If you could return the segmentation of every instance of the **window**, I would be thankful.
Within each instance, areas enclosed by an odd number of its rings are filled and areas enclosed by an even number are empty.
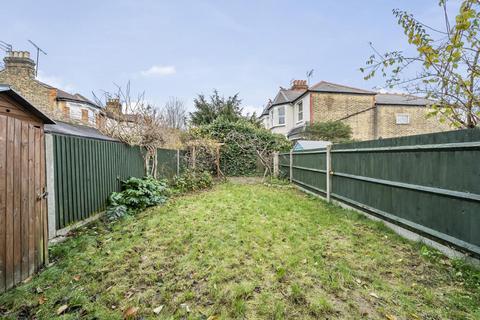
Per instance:
[[[70,118],[70,108],[66,106],[64,106],[63,109],[63,113],[65,118]]]
[[[410,119],[409,114],[396,114],[396,124],[405,125],[403,124],[408,124],[410,123]]]
[[[87,122],[89,121],[89,111],[85,109],[82,109],[81,112],[82,113],[81,117],[82,121]]]
[[[303,121],[303,103],[301,100],[297,105],[297,122],[299,122]]]
[[[270,112],[269,117],[270,123],[270,127],[273,127],[274,125],[274,110],[273,108]]]
[[[283,105],[282,107],[278,107],[278,124],[280,125],[284,125],[285,123],[285,108]]]

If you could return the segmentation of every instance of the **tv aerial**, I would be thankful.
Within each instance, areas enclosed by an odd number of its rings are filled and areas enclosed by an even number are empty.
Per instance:
[[[314,71],[314,69],[312,69],[306,72],[307,82],[309,84],[310,84],[310,80],[313,75]]]
[[[47,53],[43,50],[36,44],[33,41],[29,40],[28,40],[36,49],[37,50],[36,57],[36,69],[35,73],[36,77],[38,74],[39,58],[39,54],[40,52],[44,54],[45,55],[47,55]]]
[[[0,50],[2,50],[6,52],[11,52],[12,50],[12,45],[8,43],[1,40],[0,41]]]

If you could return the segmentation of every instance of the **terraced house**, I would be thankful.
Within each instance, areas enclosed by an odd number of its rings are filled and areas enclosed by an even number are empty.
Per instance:
[[[291,88],[287,89],[281,87],[274,99],[269,102],[263,111],[261,117],[265,127],[276,133],[285,134],[290,140],[297,140],[302,138],[306,127],[310,123],[341,120],[352,128],[353,138],[357,140],[369,140],[443,131],[452,129],[447,125],[440,123],[436,117],[428,117],[430,100],[409,95],[379,93],[323,81],[308,87],[306,80],[294,80]]]
[[[72,94],[42,82],[36,79],[35,63],[30,57],[30,53],[26,51],[9,51],[4,59],[4,69],[0,71],[0,84],[6,84],[13,88],[35,106],[55,120],[62,120],[70,122],[77,122],[84,125],[94,126],[98,126],[100,122],[104,121],[104,114],[99,106],[82,95],[77,93]]]

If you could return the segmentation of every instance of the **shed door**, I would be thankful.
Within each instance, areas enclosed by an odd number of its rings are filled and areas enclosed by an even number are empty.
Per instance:
[[[44,138],[43,125],[29,120],[0,114],[0,292],[4,291],[35,273],[45,263],[47,251],[47,225],[46,216]]]

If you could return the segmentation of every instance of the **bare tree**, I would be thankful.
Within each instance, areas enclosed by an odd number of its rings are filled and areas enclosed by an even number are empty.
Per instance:
[[[170,97],[168,101],[162,110],[162,115],[166,123],[169,128],[182,130],[185,129],[186,123],[187,111],[184,102],[175,97]]]
[[[139,94],[135,99],[132,98],[130,90],[130,83],[128,83],[125,89],[117,85],[117,91],[113,93],[103,92],[103,99],[99,99],[94,93],[96,103],[104,107],[107,117],[106,121],[99,128],[102,133],[115,138],[127,144],[134,146],[139,146],[144,150],[143,154],[145,165],[145,174],[156,178],[157,174],[157,148],[163,146],[168,134],[168,129],[166,124],[158,109],[146,102],[144,93]]]

